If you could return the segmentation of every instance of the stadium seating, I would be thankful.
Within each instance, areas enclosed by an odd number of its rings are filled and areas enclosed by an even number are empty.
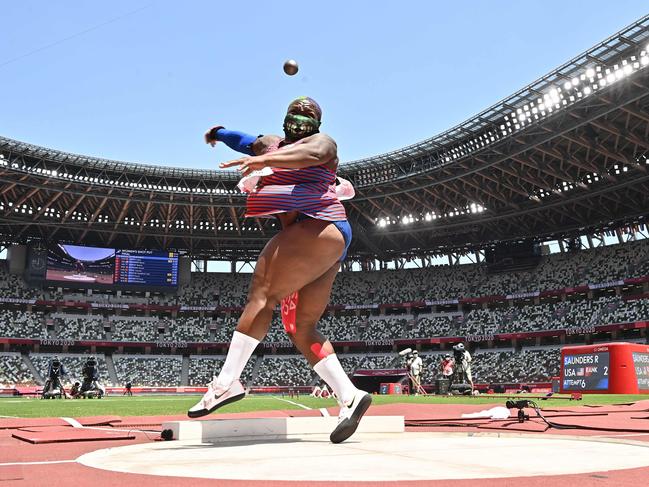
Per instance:
[[[363,321],[361,318],[354,316],[341,316],[325,315],[318,323],[318,328],[323,335],[332,341],[352,341],[358,339],[358,324]]]
[[[165,326],[165,331],[159,335],[157,339],[161,341],[175,341],[198,342],[207,342],[211,341],[210,334],[210,318],[191,317],[180,316],[176,318],[162,321],[159,326]]]
[[[26,284],[22,276],[11,274],[9,272],[7,262],[0,260],[0,297],[16,298],[21,299],[36,299],[39,295],[38,290],[29,288]]]
[[[29,384],[34,384],[35,382],[34,378],[29,368],[25,365],[21,356],[19,353],[7,352],[9,353],[0,353],[0,388],[5,387],[12,387],[16,385]]]
[[[363,357],[357,368],[360,369],[382,369],[403,368],[403,362],[397,354],[384,355],[368,354]]]
[[[157,341],[159,337],[158,326],[157,320],[151,320],[141,321],[133,319],[122,318],[120,319],[115,319],[111,321],[113,329],[111,336],[114,341],[149,342]]]
[[[46,329],[44,325],[42,313],[36,313],[14,310],[0,310],[0,336],[5,337],[36,338],[48,338]]]
[[[257,375],[253,380],[255,386],[303,386],[310,385],[315,378],[315,374],[303,356],[264,356],[262,363]]]
[[[212,380],[214,376],[218,375],[223,364],[225,357],[221,356],[191,355],[189,363],[189,370],[188,385],[193,386],[203,386]],[[252,385],[251,380],[257,359],[254,355],[246,365],[242,373],[240,380],[246,386]]]
[[[104,328],[104,323],[102,317],[88,316],[73,316],[69,317],[58,313],[57,318],[53,318],[55,329],[55,337],[61,339],[86,340],[107,339],[107,334]]]
[[[113,359],[116,373],[119,385],[130,381],[134,386],[149,386],[153,387],[172,386],[181,386],[181,377],[182,357],[166,355],[164,356],[154,356],[140,355],[136,356],[122,355],[114,354]]]
[[[381,319],[371,319],[360,325],[360,332],[359,339],[364,340],[391,339],[404,338],[408,324],[408,320],[401,318],[390,318],[386,317]]]

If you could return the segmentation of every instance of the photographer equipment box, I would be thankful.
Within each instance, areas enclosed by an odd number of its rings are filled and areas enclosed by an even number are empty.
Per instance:
[[[402,385],[399,383],[381,383],[379,393],[382,394],[402,394]]]

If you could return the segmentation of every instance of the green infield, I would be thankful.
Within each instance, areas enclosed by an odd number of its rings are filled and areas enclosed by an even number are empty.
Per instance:
[[[69,400],[57,399],[45,400],[22,397],[0,399],[0,424],[3,417],[79,417],[112,415],[121,416],[175,415],[184,413],[199,399],[198,395],[145,395],[132,397],[110,396],[100,399],[85,399]],[[308,396],[288,397],[263,395],[253,395],[223,408],[214,414],[268,410],[313,409],[336,406],[335,400],[315,398]],[[375,395],[373,405],[401,403],[408,404],[505,404],[506,398],[483,395],[474,397],[458,396],[401,396]],[[627,403],[645,399],[649,399],[649,395],[584,395],[583,399],[579,401],[552,398],[535,401],[542,407],[594,405]],[[515,395],[512,399],[524,399],[525,395]]]

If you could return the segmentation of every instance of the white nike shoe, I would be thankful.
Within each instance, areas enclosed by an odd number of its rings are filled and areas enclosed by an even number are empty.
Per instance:
[[[239,380],[235,380],[228,389],[224,391],[216,385],[217,377],[215,376],[212,381],[207,386],[208,389],[200,401],[190,409],[187,414],[191,418],[196,418],[204,416],[225,405],[239,400],[245,397],[245,389]]]
[[[361,390],[357,390],[356,394],[349,405],[342,404],[338,418],[338,424],[330,436],[331,443],[341,443],[353,435],[357,428],[361,419],[371,404],[373,398],[366,392]]]

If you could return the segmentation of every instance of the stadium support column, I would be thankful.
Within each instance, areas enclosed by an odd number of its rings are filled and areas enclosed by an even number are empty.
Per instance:
[[[105,355],[105,360],[107,372],[111,382],[115,385],[119,384],[112,355],[108,354]]]
[[[188,386],[189,384],[189,370],[190,360],[189,355],[183,355],[182,359],[181,376],[181,386]]]

